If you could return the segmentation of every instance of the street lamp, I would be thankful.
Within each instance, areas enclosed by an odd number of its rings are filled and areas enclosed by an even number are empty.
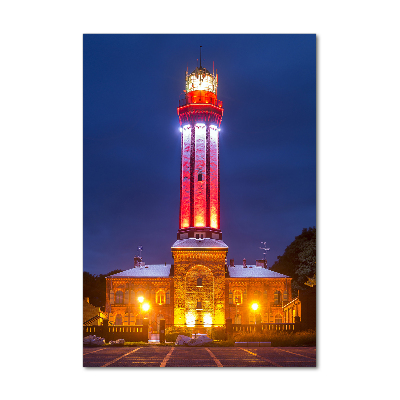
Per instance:
[[[143,296],[139,296],[138,299],[138,300],[140,304],[139,308],[140,310],[140,320],[141,324],[143,324],[142,317],[142,304],[144,300],[144,297]]]
[[[251,306],[251,307],[254,311],[254,322],[256,325],[256,312],[259,306],[257,303],[253,303]]]

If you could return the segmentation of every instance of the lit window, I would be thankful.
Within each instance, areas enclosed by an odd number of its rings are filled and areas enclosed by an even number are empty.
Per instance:
[[[165,292],[164,290],[158,290],[156,294],[156,303],[160,305],[164,304],[166,303],[166,299]]]
[[[234,293],[234,303],[239,305],[242,304],[242,292],[240,290],[236,290]]]

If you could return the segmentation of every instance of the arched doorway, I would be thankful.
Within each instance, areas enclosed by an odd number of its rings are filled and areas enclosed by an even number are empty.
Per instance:
[[[185,279],[185,315],[186,323],[192,326],[196,324],[203,325],[210,325],[213,323],[214,315],[214,278],[210,269],[202,265],[198,265],[191,268],[187,273]]]

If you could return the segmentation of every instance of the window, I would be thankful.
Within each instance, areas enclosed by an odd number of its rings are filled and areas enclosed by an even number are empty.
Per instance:
[[[202,287],[203,286],[202,282],[202,278],[197,278],[197,282],[196,286],[198,287]]]
[[[241,315],[239,314],[235,316],[234,321],[235,324],[241,324]]]
[[[120,290],[118,290],[115,294],[115,303],[118,304],[123,304],[123,292]]]
[[[166,303],[166,299],[165,292],[164,290],[158,290],[156,294],[156,303],[160,305],[164,304]]]
[[[239,305],[242,304],[242,292],[239,290],[235,290],[234,295],[234,303]]]
[[[282,323],[282,315],[280,314],[276,315],[275,316],[275,323]]]
[[[122,315],[120,314],[119,313],[116,317],[115,321],[115,325],[122,325]]]
[[[274,304],[281,304],[282,300],[281,292],[277,291],[274,294]]]
[[[198,181],[202,181],[202,173],[199,173],[198,176]]]
[[[166,293],[166,304],[170,304],[170,292],[169,289]]]
[[[201,301],[197,301],[196,311],[197,310],[202,310],[203,309],[202,306],[202,302]]]
[[[114,291],[112,290],[110,290],[110,304],[114,304]]]
[[[229,291],[229,304],[233,304],[233,295],[232,291]]]
[[[288,301],[288,293],[286,289],[283,294],[283,301]]]

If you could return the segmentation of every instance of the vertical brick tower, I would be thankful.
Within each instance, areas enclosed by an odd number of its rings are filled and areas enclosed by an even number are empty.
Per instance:
[[[202,67],[201,63],[190,75],[186,70],[186,83],[185,98],[179,101],[178,113],[181,132],[181,174],[179,228],[176,241],[171,248],[174,261],[174,324],[180,324],[208,326],[212,324],[221,325],[225,323],[225,266],[228,247],[222,240],[222,233],[220,229],[219,129],[223,113],[222,102],[217,99],[218,76]]]

